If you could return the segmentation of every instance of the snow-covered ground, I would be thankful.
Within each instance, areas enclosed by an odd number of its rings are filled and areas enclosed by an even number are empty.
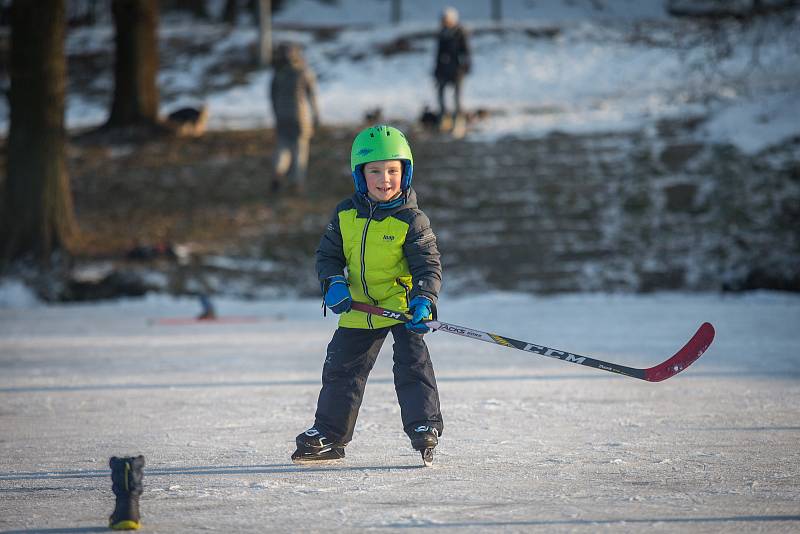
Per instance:
[[[438,14],[446,3],[458,7],[463,23],[472,31],[473,69],[465,84],[464,101],[467,109],[487,108],[494,114],[471,132],[473,138],[494,139],[505,134],[540,135],[555,130],[577,133],[640,128],[661,117],[708,115],[711,119],[700,134],[706,139],[731,142],[752,153],[799,132],[800,122],[793,120],[800,105],[800,62],[796,24],[757,23],[742,31],[733,21],[721,24],[717,40],[693,22],[668,17],[663,1],[593,0],[502,1],[502,22],[492,21],[489,1],[403,0],[401,24],[390,24],[390,1],[340,0],[336,2],[294,0],[274,16],[274,42],[290,40],[304,44],[311,64],[320,77],[319,97],[323,122],[330,125],[361,122],[366,110],[381,108],[386,120],[415,121],[425,105],[436,107],[432,73]],[[162,56],[174,55],[164,43],[175,38],[211,47],[208,55],[180,56],[162,66],[159,77],[164,112],[183,105],[209,104],[211,129],[232,129],[273,125],[267,98],[270,69],[253,70],[238,80],[224,66],[229,58],[248,58],[258,34],[246,16],[232,33],[227,27],[169,15],[161,19]],[[113,85],[110,69],[91,81],[93,96],[68,94],[67,123],[72,128],[97,125],[107,118],[108,102],[97,93],[110,95]],[[113,48],[113,31],[108,22],[95,28],[70,30],[67,43],[70,53],[106,53]],[[379,49],[401,37],[409,39],[412,51],[384,56]],[[0,101],[0,132],[8,128],[8,115],[5,101]],[[318,38],[313,28],[340,28],[327,38]],[[541,36],[551,29],[558,32],[555,37]],[[211,90],[197,92],[198,88],[210,83]]]
[[[308,33],[276,31],[274,39],[304,42],[309,60],[320,77],[320,104],[324,120],[332,124],[360,122],[366,110],[380,108],[389,120],[415,120],[425,105],[437,108],[432,76],[436,43],[433,38],[409,38],[414,52],[383,56],[377,49],[399,38],[436,32],[439,12],[447,4],[460,9],[462,22],[472,33],[473,69],[465,81],[464,100],[466,109],[486,108],[495,114],[472,131],[473,138],[494,139],[507,134],[541,135],[555,130],[576,133],[640,128],[659,118],[707,114],[712,118],[700,134],[710,140],[733,143],[751,153],[800,132],[800,125],[793,118],[800,105],[800,56],[794,24],[761,23],[743,30],[730,22],[722,24],[716,40],[694,23],[669,17],[662,1],[608,0],[503,1],[501,23],[491,20],[490,1],[463,2],[404,0],[401,24],[388,25],[390,3],[347,0],[326,4],[311,0],[291,1],[274,19],[279,28],[281,24],[352,25],[334,40],[318,42]],[[272,124],[272,117],[263,100],[271,72],[263,71],[253,76],[248,85],[208,96],[213,126],[220,128]],[[255,41],[256,33],[238,32],[230,38]],[[530,36],[554,29],[559,32],[555,38]],[[220,51],[231,45],[223,39],[216,48]]]
[[[644,532],[796,532],[800,527],[800,421],[797,407],[800,402],[800,296],[776,293],[735,295],[699,294],[529,296],[497,293],[466,299],[442,298],[439,315],[445,320],[635,366],[649,366],[674,353],[704,320],[715,324],[718,336],[706,354],[685,372],[662,383],[653,384],[442,333],[428,335],[439,384],[446,426],[433,468],[422,468],[403,433],[392,383],[389,341],[371,376],[354,438],[342,463],[328,466],[295,466],[289,461],[294,436],[312,422],[324,349],[335,326],[333,318],[322,319],[317,300],[217,302],[221,315],[256,317],[257,323],[175,326],[154,325],[153,318],[194,316],[197,302],[159,297],[91,305],[46,306],[36,304],[6,285],[0,327],[0,530],[11,532],[101,532],[114,503],[106,460],[112,455],[143,453],[147,460],[142,508],[145,531],[306,532],[378,530],[552,532]]]

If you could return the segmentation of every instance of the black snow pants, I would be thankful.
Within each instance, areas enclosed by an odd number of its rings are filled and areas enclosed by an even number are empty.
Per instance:
[[[328,346],[322,377],[322,388],[319,395],[314,426],[324,435],[345,445],[351,441],[358,413],[362,400],[367,379],[385,339],[391,330],[394,341],[393,371],[395,388],[400,407],[404,430],[409,436],[418,425],[427,425],[437,429],[441,436],[443,427],[438,391],[428,349],[422,335],[411,332],[401,324],[374,330],[366,329],[338,328]]]

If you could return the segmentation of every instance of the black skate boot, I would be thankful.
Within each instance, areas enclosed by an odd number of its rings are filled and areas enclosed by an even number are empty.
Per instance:
[[[426,425],[422,425],[415,428],[411,436],[411,444],[414,449],[420,451],[424,465],[428,466],[432,465],[434,448],[438,445],[438,431],[434,428]]]
[[[297,450],[291,455],[292,462],[299,463],[338,460],[345,457],[344,445],[333,441],[321,434],[316,428],[312,427],[296,437]]]
[[[109,519],[109,527],[114,530],[136,530],[140,528],[139,498],[143,491],[143,468],[145,464],[144,456],[134,457],[112,457],[109,462],[112,472],[112,489],[116,498],[115,508]]]

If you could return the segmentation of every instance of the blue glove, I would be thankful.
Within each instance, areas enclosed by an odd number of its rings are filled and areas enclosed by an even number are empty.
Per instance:
[[[409,304],[409,312],[413,317],[410,322],[405,323],[406,328],[411,331],[420,334],[425,334],[431,331],[423,322],[432,318],[432,302],[429,298],[422,296],[417,296],[412,299]]]
[[[324,297],[324,303],[334,314],[340,314],[351,310],[352,299],[346,279],[341,275],[334,275],[325,280],[327,288]]]

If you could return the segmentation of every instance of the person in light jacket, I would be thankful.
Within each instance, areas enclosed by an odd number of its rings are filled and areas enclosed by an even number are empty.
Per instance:
[[[304,191],[311,138],[319,124],[319,115],[316,96],[317,91],[316,76],[304,59],[300,46],[292,43],[283,43],[277,47],[273,58],[274,72],[270,87],[270,97],[275,118],[276,146],[273,158],[273,172],[272,191],[277,192],[285,188],[298,192]]]

